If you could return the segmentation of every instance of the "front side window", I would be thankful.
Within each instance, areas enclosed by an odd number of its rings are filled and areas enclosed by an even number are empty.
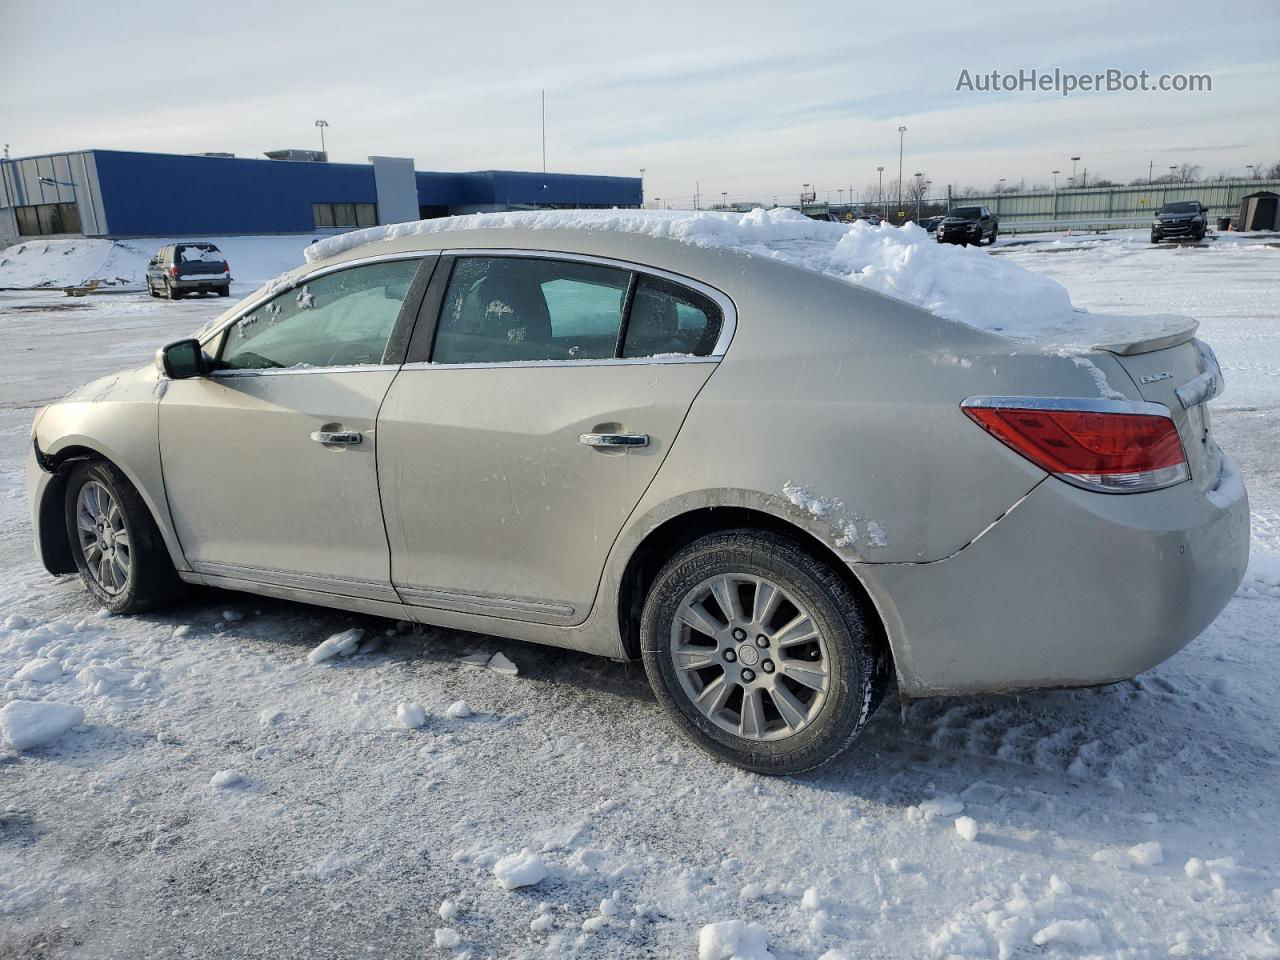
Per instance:
[[[419,262],[416,258],[358,266],[312,279],[260,305],[229,327],[225,334],[217,368],[234,370],[324,367],[381,364],[396,320]]]
[[[627,270],[577,262],[530,258],[463,257],[456,261],[446,294],[432,360],[444,364],[613,358],[616,354],[625,297],[631,276]]]

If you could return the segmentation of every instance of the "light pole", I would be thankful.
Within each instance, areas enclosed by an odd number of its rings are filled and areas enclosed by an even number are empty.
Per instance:
[[[643,209],[645,205],[644,196],[644,182],[645,168],[639,168],[640,176],[640,197],[641,201],[640,206]]]
[[[326,152],[325,143],[325,130],[330,124],[325,120],[317,120],[314,125],[319,128],[321,141],[321,150],[322,154]]]
[[[728,210],[727,203],[727,191],[721,191],[722,201],[721,210]]]
[[[1167,168],[1171,171],[1171,182],[1181,182],[1177,180],[1177,175],[1178,167],[1175,165],[1171,165]]]
[[[878,198],[882,207],[882,219],[886,218],[887,211],[884,204],[883,185],[883,166],[877,166],[879,180],[878,185]]]
[[[1079,156],[1070,157],[1073,164],[1073,167],[1071,181],[1074,185],[1077,181],[1076,163],[1082,158]]]
[[[923,172],[916,172],[914,175],[917,181],[915,192],[917,193],[916,202],[916,221],[918,225],[920,220],[922,195],[925,188],[925,183],[923,177]]]
[[[1252,172],[1248,176],[1248,178],[1257,179],[1255,165],[1251,164],[1246,164],[1246,169]]]
[[[901,198],[902,186],[903,164],[903,153],[904,135],[907,128],[901,124],[898,129],[900,136],[900,154],[898,186],[898,212],[901,213]]]
[[[1059,170],[1053,170],[1052,172],[1054,179],[1054,187],[1053,187],[1055,194],[1057,191],[1057,177],[1060,172]]]

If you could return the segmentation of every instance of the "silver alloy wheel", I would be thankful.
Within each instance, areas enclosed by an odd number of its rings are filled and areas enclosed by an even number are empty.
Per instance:
[[[684,693],[697,710],[727,733],[754,741],[779,740],[793,735],[810,725],[824,703],[831,683],[827,645],[808,610],[790,593],[769,578],[745,574],[723,574],[704,581],[687,594],[676,611],[670,634],[670,656]]]
[[[105,485],[91,479],[82,486],[77,496],[76,520],[80,546],[89,572],[95,582],[108,594],[117,595],[127,587],[131,566],[131,544],[123,513],[115,499]]]

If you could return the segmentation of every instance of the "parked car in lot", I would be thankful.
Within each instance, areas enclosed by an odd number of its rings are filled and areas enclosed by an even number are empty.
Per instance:
[[[933,216],[925,218],[920,222],[920,226],[924,228],[929,233],[935,233],[938,227],[944,218],[941,216]]]
[[[1151,228],[1151,243],[1158,243],[1165,239],[1189,239],[1197,241],[1204,239],[1208,221],[1208,208],[1195,200],[1187,200],[1164,203],[1154,219]]]
[[[980,245],[984,239],[993,245],[998,236],[998,218],[984,205],[954,207],[941,219],[935,234],[939,243],[971,244]]]
[[[224,297],[229,296],[232,278],[227,260],[217,246],[208,242],[173,243],[162,247],[148,263],[146,278],[148,292],[152,297],[164,296],[174,300],[183,298],[187,293],[212,292]]]
[[[802,771],[836,756],[858,736],[894,677],[904,698],[1102,684],[1130,677],[1174,654],[1219,614],[1240,582],[1249,551],[1248,500],[1238,474],[1212,441],[1205,404],[1221,387],[1219,368],[1190,321],[1071,354],[942,318],[911,304],[764,256],[609,229],[535,229],[518,225],[399,236],[325,255],[245,298],[198,335],[159,349],[155,364],[92,383],[37,413],[27,474],[38,553],[51,574],[78,573],[91,596],[119,615],[158,609],[198,583],[643,661],[659,703],[682,731],[712,755],[763,774]]]

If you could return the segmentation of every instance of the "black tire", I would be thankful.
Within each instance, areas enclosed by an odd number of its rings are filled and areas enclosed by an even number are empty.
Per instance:
[[[181,599],[186,593],[186,586],[178,577],[160,532],[147,506],[128,479],[113,465],[105,461],[87,461],[77,465],[69,474],[65,497],[65,519],[73,558],[87,591],[105,607],[117,614],[141,613],[169,605]],[[122,590],[113,594],[103,588],[89,571],[89,565],[81,548],[77,524],[77,498],[82,488],[92,480],[104,486],[119,506],[130,545],[130,560],[128,577]]]
[[[1150,240],[1152,244],[1159,244],[1160,240],[1160,237],[1153,233],[1152,234]]]
[[[218,296],[223,297],[230,297],[230,289],[229,284],[221,286],[217,288],[217,292]]]
[[[989,241],[989,245],[994,245],[997,239],[998,235],[998,227],[993,229]]]
[[[883,697],[892,669],[873,611],[828,564],[818,559],[795,540],[776,533],[743,529],[705,536],[677,552],[661,570],[648,593],[641,620],[641,648],[646,673],[659,703],[682,731],[711,756],[750,771],[768,775],[794,774],[817,767],[842,753],[857,738]],[[725,573],[767,577],[802,602],[826,644],[829,688],[815,715],[797,732],[774,740],[750,739],[727,732],[702,713],[683,689],[670,650],[676,613],[688,595],[709,579]]]
[[[170,281],[166,279],[165,284],[165,295],[169,300],[174,301],[182,299],[184,295],[184,293],[174,287]]]

